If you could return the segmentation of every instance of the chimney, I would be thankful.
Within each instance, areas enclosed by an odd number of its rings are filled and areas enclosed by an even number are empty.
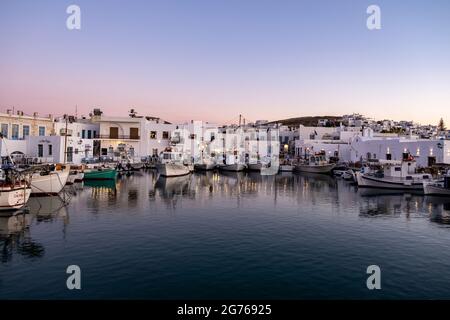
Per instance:
[[[24,115],[23,111],[19,111],[18,109],[17,114],[19,116],[23,116]]]
[[[33,117],[36,117],[34,118],[38,117],[38,112],[34,112],[33,115]]]
[[[12,114],[12,110],[11,109],[7,109],[7,114],[10,115]]]

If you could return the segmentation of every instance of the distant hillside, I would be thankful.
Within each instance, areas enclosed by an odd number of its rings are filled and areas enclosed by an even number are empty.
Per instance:
[[[299,117],[286,119],[282,120],[273,121],[270,123],[282,123],[283,125],[294,126],[304,125],[305,126],[317,126],[319,120],[322,119],[328,119],[329,121],[328,127],[329,126],[338,126],[342,119],[342,117],[336,116],[309,116],[305,117]]]

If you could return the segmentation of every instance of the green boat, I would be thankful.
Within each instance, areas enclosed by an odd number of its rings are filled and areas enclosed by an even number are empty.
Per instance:
[[[115,180],[117,176],[117,172],[115,169],[105,168],[99,168],[97,169],[89,169],[84,171],[84,180]]]

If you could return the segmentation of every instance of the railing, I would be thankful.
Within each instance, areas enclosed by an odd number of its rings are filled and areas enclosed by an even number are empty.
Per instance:
[[[112,135],[108,134],[104,135],[98,135],[98,134],[94,136],[94,139],[111,139],[130,140],[139,140],[141,136],[137,135]]]

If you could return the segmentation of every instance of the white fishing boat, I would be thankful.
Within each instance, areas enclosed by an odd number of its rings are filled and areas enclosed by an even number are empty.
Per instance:
[[[336,177],[343,178],[343,175],[348,171],[348,167],[344,165],[337,165],[332,171],[334,176]]]
[[[218,168],[221,170],[225,171],[229,171],[238,172],[242,171],[246,168],[245,164],[241,164],[235,163],[237,164],[219,164]]]
[[[261,171],[262,165],[261,161],[256,163],[248,163],[247,166],[247,170],[252,171]]]
[[[383,169],[375,172],[366,173],[358,172],[356,174],[357,185],[361,188],[381,188],[386,189],[409,190],[423,191],[424,182],[430,182],[432,177],[430,174],[424,174],[416,173],[416,162],[413,160],[398,161],[392,160],[380,160],[379,162]]]
[[[208,160],[203,160],[202,162],[194,164],[194,169],[200,171],[207,171],[214,170],[216,167],[216,163],[212,161]]]
[[[70,172],[66,183],[67,185],[71,185],[78,182],[82,182],[84,178],[83,166],[71,166],[70,168]]]
[[[300,172],[317,173],[326,174],[330,174],[335,167],[337,165],[335,164],[327,161],[325,156],[323,155],[314,155],[309,157],[309,158],[306,162],[295,165],[295,170]]]
[[[355,172],[351,169],[348,170],[342,174],[342,178],[347,181],[351,181],[356,182],[356,176]]]
[[[0,210],[2,211],[19,209],[23,207],[27,202],[29,198],[31,193],[31,189],[28,182],[15,172],[15,170],[11,168],[4,168],[0,170]]]
[[[290,164],[281,164],[279,167],[279,171],[282,172],[293,172],[294,170],[294,165]]]
[[[159,174],[164,177],[170,177],[181,176],[189,174],[193,168],[183,163],[183,158],[182,153],[178,152],[172,148],[168,148],[160,155],[160,163],[156,164],[156,168]]]
[[[84,177],[84,173],[83,172],[79,172],[73,173],[71,172],[68,177],[66,184],[69,185],[71,185],[77,182],[82,182]]]
[[[19,172],[16,168],[15,164],[8,151],[7,144],[2,133],[0,133],[0,142],[3,142],[7,156],[7,161],[2,166],[0,170],[0,211],[14,210],[22,208],[27,202],[31,194],[30,181],[30,175],[24,172]],[[1,159],[3,163],[3,159]]]
[[[54,165],[44,167],[39,171],[32,174],[31,181],[31,193],[34,195],[54,195],[59,193],[63,189],[67,182],[70,172],[70,166],[66,165]]]
[[[245,170],[246,168],[244,161],[240,161],[239,157],[237,155],[231,154],[227,154],[229,155],[224,156],[222,160],[219,162],[217,166],[219,170],[225,171],[238,172]]]
[[[279,171],[282,172],[293,172],[294,170],[294,166],[291,160],[287,159],[285,159],[280,163],[279,167]]]
[[[425,181],[423,182],[424,194],[427,195],[448,196],[450,196],[450,170],[449,170],[443,179],[431,181]]]

